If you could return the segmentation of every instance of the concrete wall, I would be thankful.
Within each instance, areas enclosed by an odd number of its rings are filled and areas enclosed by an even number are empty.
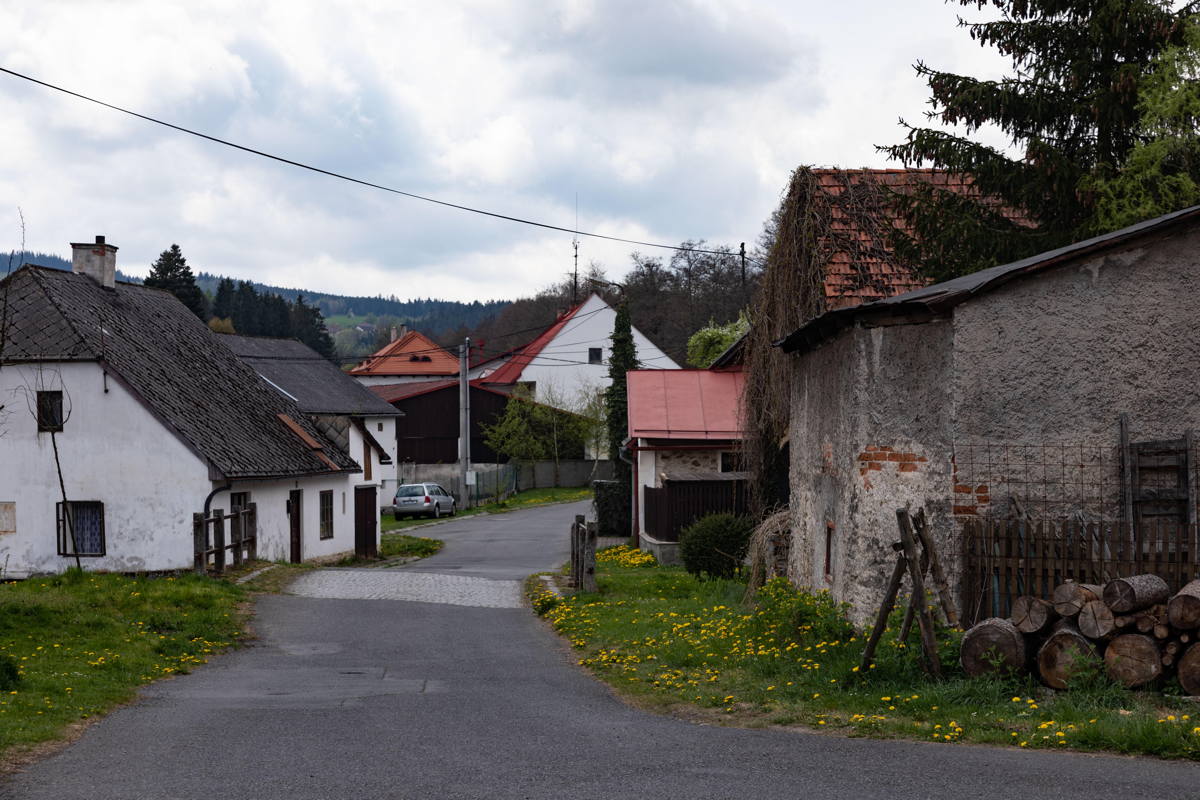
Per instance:
[[[34,396],[37,390],[63,391],[66,419],[63,430],[56,435],[66,494],[71,501],[101,501],[104,505],[106,556],[80,558],[86,570],[133,571],[185,568],[192,563],[191,513],[200,510],[211,485],[206,466],[176,437],[167,432],[119,382],[110,376],[106,382],[101,368],[93,363],[62,363],[41,368],[4,366],[0,374],[0,503],[15,503],[16,531],[0,535],[0,569],[11,577],[60,572],[74,565],[74,559],[57,555],[56,504],[62,499],[50,433],[37,433]]]
[[[792,404],[791,437],[791,506],[793,514],[793,535],[788,576],[799,585],[828,590],[840,601],[850,602],[860,623],[880,600],[896,556],[889,545],[898,538],[895,510],[909,503],[935,511],[935,531],[943,541],[948,535],[948,494],[951,477],[950,420],[950,325],[946,321],[924,325],[852,330],[800,358]]]
[[[564,487],[587,487],[593,479],[611,479],[613,473],[611,461],[564,460],[559,463],[559,479],[557,484],[554,479],[554,462],[542,461],[520,467],[519,486],[521,490],[559,486]],[[410,461],[400,465],[399,474],[401,483],[434,482],[441,485],[457,497],[460,474],[458,464],[415,464]],[[473,464],[471,468],[477,471],[482,489],[490,489],[494,482],[492,474],[498,470],[504,475],[498,481],[511,481],[510,465]]]

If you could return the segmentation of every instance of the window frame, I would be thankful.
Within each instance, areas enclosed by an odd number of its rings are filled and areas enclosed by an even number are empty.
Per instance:
[[[39,390],[36,394],[37,426],[38,432],[61,432],[64,428],[64,419],[63,392],[59,390]]]
[[[75,513],[75,507],[94,507],[99,509],[99,552],[77,552],[71,547],[77,539],[71,536],[71,532],[66,524],[66,516],[64,512],[64,503],[60,501],[56,503],[56,521],[58,545],[58,555],[65,557],[106,557],[106,523],[104,509],[104,503],[100,501],[67,501],[72,508],[72,513]]]
[[[319,494],[319,539],[326,540],[334,538],[333,500],[334,490],[322,490]]]
[[[603,347],[588,347],[588,363],[592,365],[601,365],[604,363],[603,358]]]

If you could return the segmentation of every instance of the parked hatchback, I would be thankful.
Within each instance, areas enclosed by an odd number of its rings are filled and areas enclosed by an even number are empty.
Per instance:
[[[393,513],[396,519],[406,516],[428,515],[433,517],[454,516],[456,509],[455,499],[440,485],[434,483],[403,484],[397,489],[393,502]]]

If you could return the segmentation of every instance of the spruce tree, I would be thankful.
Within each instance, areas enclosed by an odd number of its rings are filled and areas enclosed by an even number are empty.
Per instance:
[[[1118,172],[1139,139],[1138,88],[1154,58],[1165,48],[1181,42],[1186,18],[1195,11],[1192,3],[1176,11],[1164,0],[957,0],[961,6],[997,7],[1001,19],[987,22],[959,21],[975,42],[994,47],[1012,60],[1013,74],[997,82],[939,71],[919,62],[915,68],[932,90],[930,119],[966,128],[962,136],[943,130],[909,126],[906,142],[880,149],[907,166],[929,166],[971,176],[979,194],[970,198],[932,186],[898,200],[911,226],[910,234],[899,233],[894,243],[898,258],[920,267],[931,278],[944,279],[1061,246],[1094,232],[1092,198],[1080,186],[1086,179]],[[999,127],[1020,152],[1016,158],[968,138],[985,125]],[[1025,217],[1024,223],[1009,219],[1014,210]]]
[[[164,250],[152,265],[151,270],[144,282],[144,286],[166,290],[179,299],[201,320],[208,320],[207,299],[197,285],[193,274],[177,244],[172,244],[168,250]]]
[[[226,277],[219,279],[212,306],[212,314],[214,318],[232,320],[234,313],[236,287],[233,279]]]
[[[609,368],[610,385],[605,392],[609,453],[614,469],[614,480],[627,490],[630,490],[631,472],[630,466],[619,457],[625,440],[628,436],[627,406],[628,402],[626,373],[639,367],[632,331],[631,319],[627,303],[623,299],[616,311]]]
[[[298,294],[295,302],[291,307],[291,335],[328,359],[334,359],[334,348],[332,339],[327,330],[323,316],[319,308],[315,305],[311,306],[305,303],[303,294]]]

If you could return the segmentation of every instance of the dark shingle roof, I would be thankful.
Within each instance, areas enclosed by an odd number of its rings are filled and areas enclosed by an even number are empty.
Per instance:
[[[0,363],[53,361],[101,361],[108,372],[122,382],[162,423],[219,473],[229,478],[288,477],[314,473],[360,469],[355,462],[316,430],[297,405],[269,387],[176,298],[166,292],[122,282],[107,290],[85,275],[26,265],[0,284],[7,285],[8,334],[0,354]],[[307,433],[321,449],[315,449],[289,426],[288,421]],[[6,293],[0,292],[0,306]]]
[[[307,413],[369,416],[399,416],[400,412],[302,342],[291,339],[226,335],[220,340],[269,382],[295,399],[300,408]]]
[[[1022,277],[1039,273],[1071,260],[1121,246],[1133,239],[1171,229],[1175,226],[1200,219],[1200,206],[1193,206],[1118,230],[1007,264],[1000,265],[884,299],[829,311],[811,320],[774,344],[787,352],[805,351],[813,348],[860,320],[875,319],[882,317],[920,321],[945,313],[959,304]]]

